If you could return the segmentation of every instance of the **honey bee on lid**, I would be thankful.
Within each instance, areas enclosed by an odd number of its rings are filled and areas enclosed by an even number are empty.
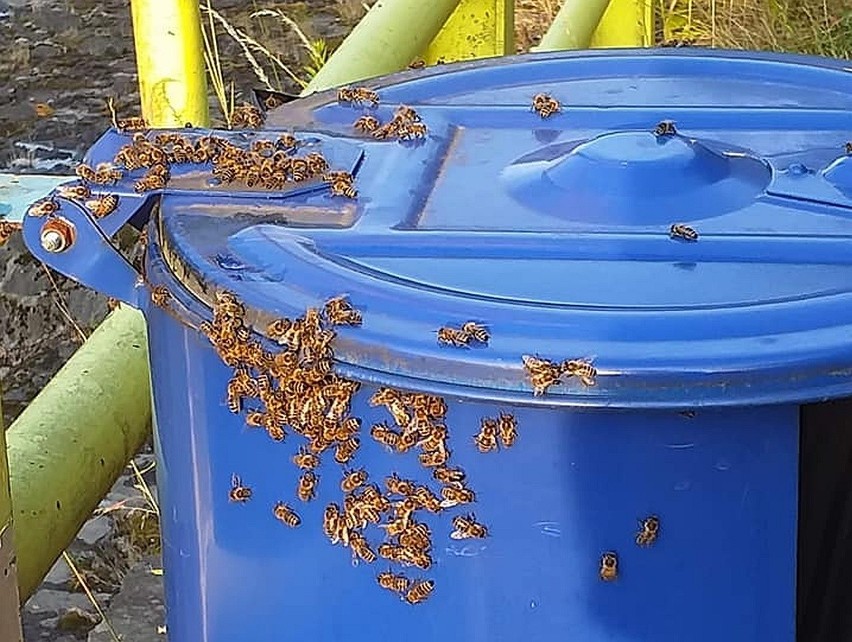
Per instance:
[[[635,541],[638,546],[645,547],[652,545],[657,539],[659,535],[660,522],[658,517],[652,515],[639,522],[640,525],[640,529],[636,536]]]
[[[608,582],[616,579],[618,575],[618,559],[615,552],[607,552],[602,555],[599,573],[601,579]]]
[[[681,223],[675,223],[670,228],[670,238],[691,242],[697,241],[699,237],[698,232],[693,228]]]

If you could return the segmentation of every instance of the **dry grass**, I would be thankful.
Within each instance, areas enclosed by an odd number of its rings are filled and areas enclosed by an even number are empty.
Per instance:
[[[676,39],[693,41],[697,44],[725,48],[800,52],[848,59],[852,53],[852,0],[655,0],[655,7],[661,27],[658,31],[658,41]],[[525,51],[537,44],[561,6],[561,0],[516,0],[516,17],[515,34],[518,51]]]
[[[726,48],[799,52],[847,59],[852,51],[852,2],[848,0],[661,0],[660,5],[664,38],[692,39],[698,44]]]
[[[552,22],[562,3],[561,0],[515,0],[515,35],[516,49],[519,53],[527,51],[532,47],[538,44]]]

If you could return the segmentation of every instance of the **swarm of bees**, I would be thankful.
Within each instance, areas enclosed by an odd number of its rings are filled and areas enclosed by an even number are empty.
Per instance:
[[[467,347],[473,342],[485,345],[490,341],[490,333],[486,327],[473,321],[467,321],[459,328],[454,328],[450,326],[444,326],[437,331],[437,339],[439,344],[460,347]]]
[[[374,107],[379,105],[380,99],[378,93],[367,88],[361,87],[351,87],[347,86],[339,89],[337,93],[337,102],[359,106],[369,104]]]
[[[698,240],[699,236],[698,232],[691,227],[681,223],[677,223],[670,226],[669,234],[672,239],[683,240],[683,241],[694,242]]]
[[[540,396],[546,393],[551,386],[561,384],[563,376],[576,377],[586,386],[590,387],[596,385],[597,370],[590,361],[582,359],[572,359],[564,360],[561,364],[537,356],[523,355],[522,360],[529,379],[533,387],[535,396]]]
[[[232,128],[243,129],[258,129],[262,127],[265,120],[265,116],[261,110],[247,102],[245,102],[233,108],[230,118],[230,124]]]
[[[393,139],[404,140],[424,139],[428,132],[427,126],[422,122],[419,114],[409,106],[401,105],[395,111],[392,119],[383,125],[376,116],[370,115],[364,115],[358,118],[353,124],[354,129],[365,134],[369,134],[374,138],[380,140],[389,140]]]
[[[14,222],[0,220],[0,246],[6,243],[13,234],[21,229],[21,224]]]
[[[533,96],[532,106],[532,110],[543,119],[546,119],[555,114],[561,111],[561,106],[559,101],[548,94],[544,93],[540,93]]]

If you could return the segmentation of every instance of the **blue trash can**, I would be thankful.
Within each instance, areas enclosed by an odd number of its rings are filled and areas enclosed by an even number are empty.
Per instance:
[[[261,130],[106,133],[89,152],[82,185],[119,201],[90,203],[68,188],[31,212],[23,231],[32,252],[55,269],[145,311],[149,331],[170,642],[545,640],[694,642],[795,640],[800,410],[805,403],[852,396],[852,266],[852,171],[845,141],[852,126],[852,76],[841,62],[803,57],[697,50],[619,50],[524,56],[408,72],[367,83],[370,88],[318,94],[271,110]],[[108,241],[127,222],[148,230],[145,269],[139,274]],[[120,178],[96,166],[118,158]]]

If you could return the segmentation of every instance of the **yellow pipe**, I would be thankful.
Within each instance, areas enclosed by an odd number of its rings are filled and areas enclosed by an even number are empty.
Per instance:
[[[209,125],[209,117],[199,0],[131,0],[132,19],[143,117],[154,127],[183,127],[187,122],[201,128]]]
[[[653,11],[652,0],[611,0],[609,5],[592,37],[591,46],[596,48],[617,47],[647,47],[653,45]]]
[[[449,62],[514,54],[514,0],[461,0],[459,5],[426,50],[423,57],[427,64],[434,64],[440,60]]]

